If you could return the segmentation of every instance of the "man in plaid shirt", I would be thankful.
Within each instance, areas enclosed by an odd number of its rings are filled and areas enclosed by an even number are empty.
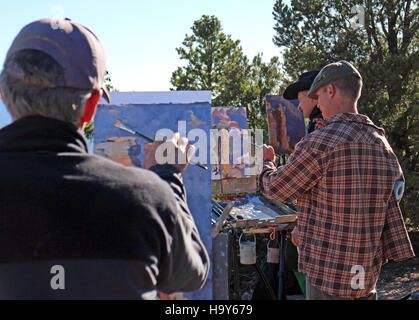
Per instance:
[[[375,290],[382,264],[390,260],[399,261],[414,257],[413,249],[407,232],[399,205],[403,193],[404,179],[402,169],[385,136],[384,130],[376,126],[368,117],[357,113],[357,103],[360,97],[363,84],[361,74],[346,60],[326,66],[316,78],[309,92],[310,98],[317,98],[319,107],[324,117],[324,127],[305,137],[295,148],[286,165],[277,168],[273,163],[274,151],[272,147],[264,146],[265,167],[260,176],[261,189],[265,196],[283,202],[290,202],[297,199],[298,227],[293,233],[293,242],[300,248],[299,263],[299,270],[307,275],[307,299],[377,299]]]

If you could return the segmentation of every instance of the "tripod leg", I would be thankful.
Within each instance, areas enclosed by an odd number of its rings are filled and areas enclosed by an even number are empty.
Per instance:
[[[286,231],[281,231],[280,234],[280,262],[278,278],[279,278],[278,297],[279,300],[286,300],[285,298],[284,291],[285,271],[285,239]]]
[[[271,298],[273,300],[277,300],[277,298],[270,284],[265,275],[258,264],[254,264],[255,268],[262,280],[265,286],[265,288],[267,292]]]

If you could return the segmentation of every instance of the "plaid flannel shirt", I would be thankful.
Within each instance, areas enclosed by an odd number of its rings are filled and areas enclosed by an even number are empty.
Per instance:
[[[387,140],[383,129],[378,127],[365,115],[342,113],[324,121],[326,126],[305,137],[295,148],[286,165],[276,168],[273,163],[266,163],[260,177],[260,184],[263,193],[266,197],[285,202],[297,201],[298,226],[301,243],[299,259],[299,268],[307,277],[313,286],[330,295],[348,299],[360,298],[369,294],[375,287],[383,263],[390,260],[401,261],[415,256],[394,191],[395,182],[404,179],[401,167]]]

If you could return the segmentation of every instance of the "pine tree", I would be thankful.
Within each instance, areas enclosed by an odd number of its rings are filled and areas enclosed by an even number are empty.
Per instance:
[[[284,68],[290,81],[303,72],[322,67],[326,64],[344,59],[354,64],[360,71],[364,79],[364,91],[359,103],[359,111],[368,115],[376,124],[384,127],[390,142],[399,159],[404,170],[407,182],[406,196],[402,203],[407,216],[419,224],[419,216],[417,209],[419,202],[419,95],[418,87],[419,81],[419,54],[418,50],[419,40],[419,12],[417,1],[411,0],[404,1],[390,0],[383,1],[367,0],[351,0],[347,1],[327,0],[297,0],[287,1],[277,0],[274,6],[275,33],[273,41],[280,48],[284,49]]]
[[[199,20],[195,21],[192,27],[192,35],[186,35],[182,47],[176,48],[180,58],[186,62],[185,66],[178,68],[172,75],[171,82],[173,86],[172,90],[211,90],[213,100],[211,104],[215,107],[246,107],[250,128],[267,129],[265,95],[273,93],[278,87],[280,79],[279,60],[276,56],[268,63],[262,62],[262,54],[258,54],[251,63],[244,53],[239,40],[233,40],[231,36],[223,32],[221,23],[217,17],[204,15]]]

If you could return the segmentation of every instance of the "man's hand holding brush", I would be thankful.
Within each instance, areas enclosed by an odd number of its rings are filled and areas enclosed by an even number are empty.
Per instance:
[[[181,137],[179,133],[175,133],[172,138],[163,142],[160,141],[146,144],[144,148],[145,152],[145,161],[143,162],[143,166],[145,169],[149,169],[155,165],[160,164],[169,164],[175,166],[181,174],[185,171],[189,164],[191,159],[194,155],[196,150],[194,146],[188,145],[189,142],[187,138]]]
[[[265,162],[273,162],[275,161],[275,157],[276,155],[273,147],[272,146],[264,145],[263,148],[263,157]]]

